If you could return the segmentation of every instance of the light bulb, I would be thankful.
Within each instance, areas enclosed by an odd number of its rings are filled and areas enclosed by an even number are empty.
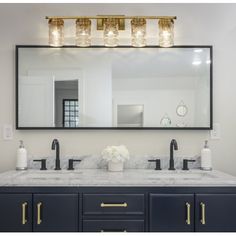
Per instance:
[[[131,43],[133,47],[142,47],[146,46],[146,20],[143,18],[135,18],[131,20],[131,34],[132,38]]]
[[[62,47],[64,43],[64,21],[61,19],[50,19],[48,23],[49,25],[49,45],[53,47]]]
[[[118,46],[119,39],[118,38],[119,34],[118,29],[118,20],[113,18],[106,18],[108,19],[104,19],[104,45],[107,47],[114,47]]]
[[[172,19],[160,19],[158,23],[159,25],[159,43],[160,47],[172,47],[174,44],[174,23]]]
[[[85,18],[81,18],[76,20],[76,45],[82,47],[89,47],[91,44],[91,20]]]

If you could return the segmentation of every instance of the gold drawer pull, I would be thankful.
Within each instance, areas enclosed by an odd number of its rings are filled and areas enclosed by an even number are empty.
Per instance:
[[[205,211],[205,205],[202,201],[200,204],[201,208],[201,224],[204,225],[206,224]]]
[[[101,203],[100,207],[101,206],[103,208],[108,207],[106,208],[113,207],[124,207],[124,208],[128,207],[128,205],[125,201],[124,203],[112,203],[114,204],[108,203]]]
[[[42,222],[41,215],[41,210],[42,202],[39,202],[37,205],[37,223],[39,226]]]
[[[26,209],[28,204],[26,203],[28,202],[24,202],[23,204],[22,202],[22,225],[25,225],[27,223],[26,214]]]
[[[191,223],[191,206],[187,201],[186,205],[187,215],[186,221],[187,225],[190,225]]]

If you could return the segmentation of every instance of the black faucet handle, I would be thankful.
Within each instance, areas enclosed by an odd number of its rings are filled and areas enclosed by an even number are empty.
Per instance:
[[[152,160],[148,160],[148,162],[155,162],[156,164],[155,170],[161,170],[161,160],[159,159],[150,159]]]
[[[187,159],[183,159],[183,166],[182,170],[189,170],[188,165],[189,162],[194,162],[197,160]]]
[[[46,159],[38,159],[36,160],[32,160],[35,162],[41,162],[41,166],[40,170],[47,170],[46,165]]]
[[[69,159],[68,164],[68,170],[74,170],[74,165],[73,167],[74,162],[81,162],[81,160],[79,159]]]

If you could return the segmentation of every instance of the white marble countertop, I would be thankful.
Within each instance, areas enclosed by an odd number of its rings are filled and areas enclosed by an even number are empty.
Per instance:
[[[236,187],[236,177],[224,173],[219,171],[205,171],[199,170],[181,171],[183,170],[170,171],[166,170],[158,171],[147,169],[126,169],[122,172],[110,172],[105,169],[77,169],[79,170],[71,171],[64,170],[58,171],[51,170],[43,171],[38,170],[16,171],[9,171],[0,174],[0,187],[17,187],[21,186],[28,187],[48,187],[46,186],[55,187],[84,187],[88,186],[93,187],[107,186],[134,187],[205,187],[215,186],[228,187],[232,186]]]

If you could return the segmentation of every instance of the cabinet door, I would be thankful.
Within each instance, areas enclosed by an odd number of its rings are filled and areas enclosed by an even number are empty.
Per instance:
[[[188,232],[194,231],[194,194],[150,194],[150,210],[149,208],[150,215],[150,219],[149,228],[151,232],[179,232],[190,231]]]
[[[118,219],[114,220],[110,220],[105,219],[101,220],[83,220],[83,232],[143,232],[144,230],[144,220],[127,220],[129,219],[122,220]]]
[[[34,194],[34,231],[41,232],[74,232],[78,231],[78,194]]]
[[[32,231],[32,195],[30,194],[0,194],[0,231],[3,232],[27,232]]]
[[[212,232],[219,232],[226,231],[231,232],[236,231],[236,194],[196,194],[196,201],[195,205],[196,207],[195,214],[195,219],[196,231],[207,232],[205,231]]]

